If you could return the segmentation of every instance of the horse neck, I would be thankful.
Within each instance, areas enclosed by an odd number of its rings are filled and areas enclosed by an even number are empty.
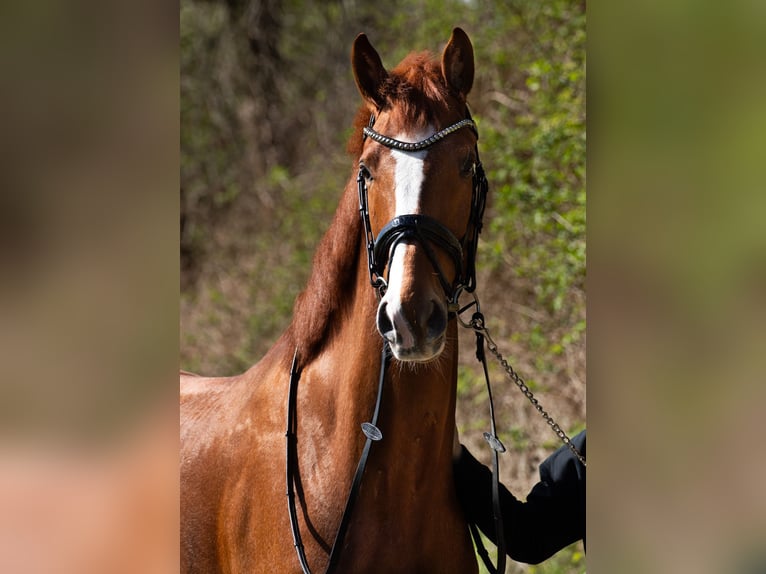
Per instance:
[[[438,452],[441,462],[450,463],[454,425],[457,372],[457,328],[454,318],[448,327],[447,336],[449,342],[439,359],[425,365],[410,365],[391,359],[386,370],[378,425],[386,438],[379,444],[396,445],[390,453],[397,459],[409,451],[420,459],[418,442],[422,440],[439,447]],[[314,361],[330,384],[320,392],[333,397],[335,412],[349,413],[348,428],[353,436],[359,436],[359,425],[372,417],[377,394],[382,358],[383,341],[375,326],[378,300],[370,295],[373,291],[367,276],[361,276],[357,282],[359,290],[355,298],[356,302],[343,325],[339,325],[324,353]],[[433,456],[429,456],[429,465],[434,463]]]
[[[457,376],[457,325],[453,318],[447,330],[448,344],[439,359],[427,365],[413,366],[392,363],[381,410],[380,425],[386,439],[381,442],[380,456],[382,466],[393,465],[402,478],[409,483],[422,484],[429,476],[450,483],[452,447],[455,425],[455,411]]]

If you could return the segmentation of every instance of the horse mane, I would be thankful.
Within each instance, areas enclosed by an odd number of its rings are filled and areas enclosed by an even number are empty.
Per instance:
[[[354,292],[354,283],[360,260],[362,244],[362,227],[359,215],[355,179],[358,160],[362,152],[363,143],[362,130],[369,122],[371,111],[367,104],[362,104],[357,111],[347,149],[353,160],[353,178],[348,182],[330,226],[320,242],[313,258],[312,271],[305,289],[296,299],[289,335],[304,361],[315,353],[331,333],[332,326],[340,321],[331,321]],[[440,64],[429,51],[410,54],[390,72],[381,89],[387,103],[383,109],[402,115],[401,121],[423,127],[434,122],[437,116],[447,114],[450,95],[462,102],[462,97],[450,90],[442,76]]]
[[[313,355],[326,338],[333,323],[332,318],[341,308],[343,303],[354,291],[353,286],[359,261],[362,233],[361,221],[358,212],[358,201],[354,186],[350,181],[344,192],[331,224],[319,244],[313,258],[312,270],[305,289],[300,293],[295,302],[292,321],[289,332],[293,342],[299,349],[299,353],[303,360]],[[352,241],[355,236],[358,240]]]

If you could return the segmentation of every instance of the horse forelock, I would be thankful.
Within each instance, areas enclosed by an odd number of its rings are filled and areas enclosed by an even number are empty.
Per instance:
[[[386,103],[380,111],[391,112],[397,122],[412,128],[424,128],[429,125],[446,127],[447,123],[457,121],[453,118],[447,118],[455,104],[462,101],[462,97],[449,88],[442,76],[440,62],[428,51],[410,54],[390,72],[381,87],[380,92]],[[362,105],[355,116],[353,132],[347,147],[349,153],[356,159],[361,155],[363,145],[362,130],[369,122],[371,111],[367,105]]]
[[[439,118],[448,112],[450,91],[443,78],[440,65],[429,52],[410,53],[388,76],[382,87],[381,91],[391,109],[404,121],[415,124],[415,127],[424,127],[429,124],[436,123]]]

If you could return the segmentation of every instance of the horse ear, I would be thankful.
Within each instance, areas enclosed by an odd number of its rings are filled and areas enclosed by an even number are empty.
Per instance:
[[[378,54],[369,41],[364,33],[357,36],[352,47],[351,58],[353,71],[356,83],[363,98],[378,108],[382,108],[385,101],[381,94],[381,87],[388,75]]]
[[[474,77],[474,58],[472,45],[468,36],[461,28],[454,28],[449,41],[444,50],[442,57],[442,75],[449,86],[465,98],[471,90]]]

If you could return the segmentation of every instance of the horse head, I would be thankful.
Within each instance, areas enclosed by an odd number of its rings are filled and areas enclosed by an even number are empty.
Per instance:
[[[368,251],[371,279],[382,292],[377,314],[377,329],[388,342],[395,357],[400,361],[427,362],[438,358],[445,348],[449,313],[454,311],[461,290],[473,290],[473,260],[486,192],[476,145],[477,133],[466,104],[466,98],[472,86],[474,73],[473,49],[466,33],[456,27],[442,54],[440,62],[432,60],[428,54],[412,54],[389,73],[384,67],[378,54],[363,33],[356,38],[352,51],[352,65],[356,82],[370,116],[359,158],[359,178],[360,202],[368,236]]]

